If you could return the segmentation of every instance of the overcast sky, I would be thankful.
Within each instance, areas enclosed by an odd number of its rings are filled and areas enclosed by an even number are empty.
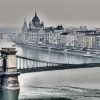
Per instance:
[[[78,26],[83,25],[92,26],[96,27],[94,26],[100,27],[100,0],[0,0],[0,27],[21,27],[23,23],[24,18],[26,18],[27,22],[29,21],[33,18],[35,10],[36,9],[38,15],[42,22],[43,20],[45,24],[46,25],[50,26],[52,25],[54,26],[58,24],[61,24],[65,26]]]

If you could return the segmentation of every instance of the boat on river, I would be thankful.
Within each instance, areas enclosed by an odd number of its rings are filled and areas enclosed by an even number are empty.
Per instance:
[[[93,56],[90,51],[87,51],[86,54],[82,55],[85,57],[92,57]]]

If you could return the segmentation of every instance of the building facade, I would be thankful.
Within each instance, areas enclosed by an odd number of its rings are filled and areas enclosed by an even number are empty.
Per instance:
[[[60,40],[59,39],[59,33],[63,32],[64,30],[63,26],[62,25],[58,25],[58,26],[54,28],[55,27],[44,27],[44,23],[42,22],[40,22],[39,16],[38,18],[36,11],[35,13],[35,16],[33,18],[31,22],[29,22],[29,26],[28,26],[26,21],[24,18],[24,22],[22,28],[22,36],[21,36],[24,43],[40,43],[40,42],[48,44],[51,43],[49,44],[54,44],[58,45]]]
[[[99,49],[100,51],[100,34],[97,34],[95,38],[95,49]]]
[[[100,46],[100,38],[99,34],[97,37],[96,33],[97,34],[95,30],[88,30],[86,26],[82,27],[81,27],[78,29],[73,29],[73,27],[71,31],[67,30],[65,33],[65,30],[62,25],[58,25],[57,27],[44,27],[44,22],[41,22],[38,16],[37,17],[37,13],[35,11],[35,15],[29,23],[29,25],[27,25],[27,23],[25,19],[24,18],[24,22],[22,28],[22,34],[18,36],[22,37],[21,38],[21,41],[27,44],[31,44],[35,43],[36,44],[40,43],[45,44],[49,44],[61,46],[75,47],[78,48],[86,48],[91,49],[98,48],[99,50]]]
[[[96,37],[95,34],[85,34],[83,38],[83,47],[85,48],[89,48],[90,49],[95,48],[95,43],[96,45],[95,38]]]

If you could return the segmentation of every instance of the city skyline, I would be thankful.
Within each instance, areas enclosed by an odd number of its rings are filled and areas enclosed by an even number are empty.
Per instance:
[[[55,26],[59,24],[60,25],[62,24],[64,26],[73,26],[77,27],[81,25],[92,26],[96,27],[100,27],[100,13],[98,11],[100,7],[99,8],[100,1],[98,0],[64,0],[8,0],[10,1],[5,0],[1,0],[0,3],[0,14],[1,12],[0,19],[0,27],[21,27],[23,23],[25,17],[28,23],[34,17],[34,14],[36,9],[38,16],[40,19],[40,20],[44,21],[44,25],[47,26]]]

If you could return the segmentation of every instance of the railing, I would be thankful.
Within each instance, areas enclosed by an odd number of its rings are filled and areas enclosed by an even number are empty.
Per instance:
[[[49,62],[38,60],[37,60],[30,58],[20,56],[16,56],[16,58],[17,62],[16,60],[17,69],[21,69],[30,68],[43,67],[56,66],[63,64],[61,63]]]

